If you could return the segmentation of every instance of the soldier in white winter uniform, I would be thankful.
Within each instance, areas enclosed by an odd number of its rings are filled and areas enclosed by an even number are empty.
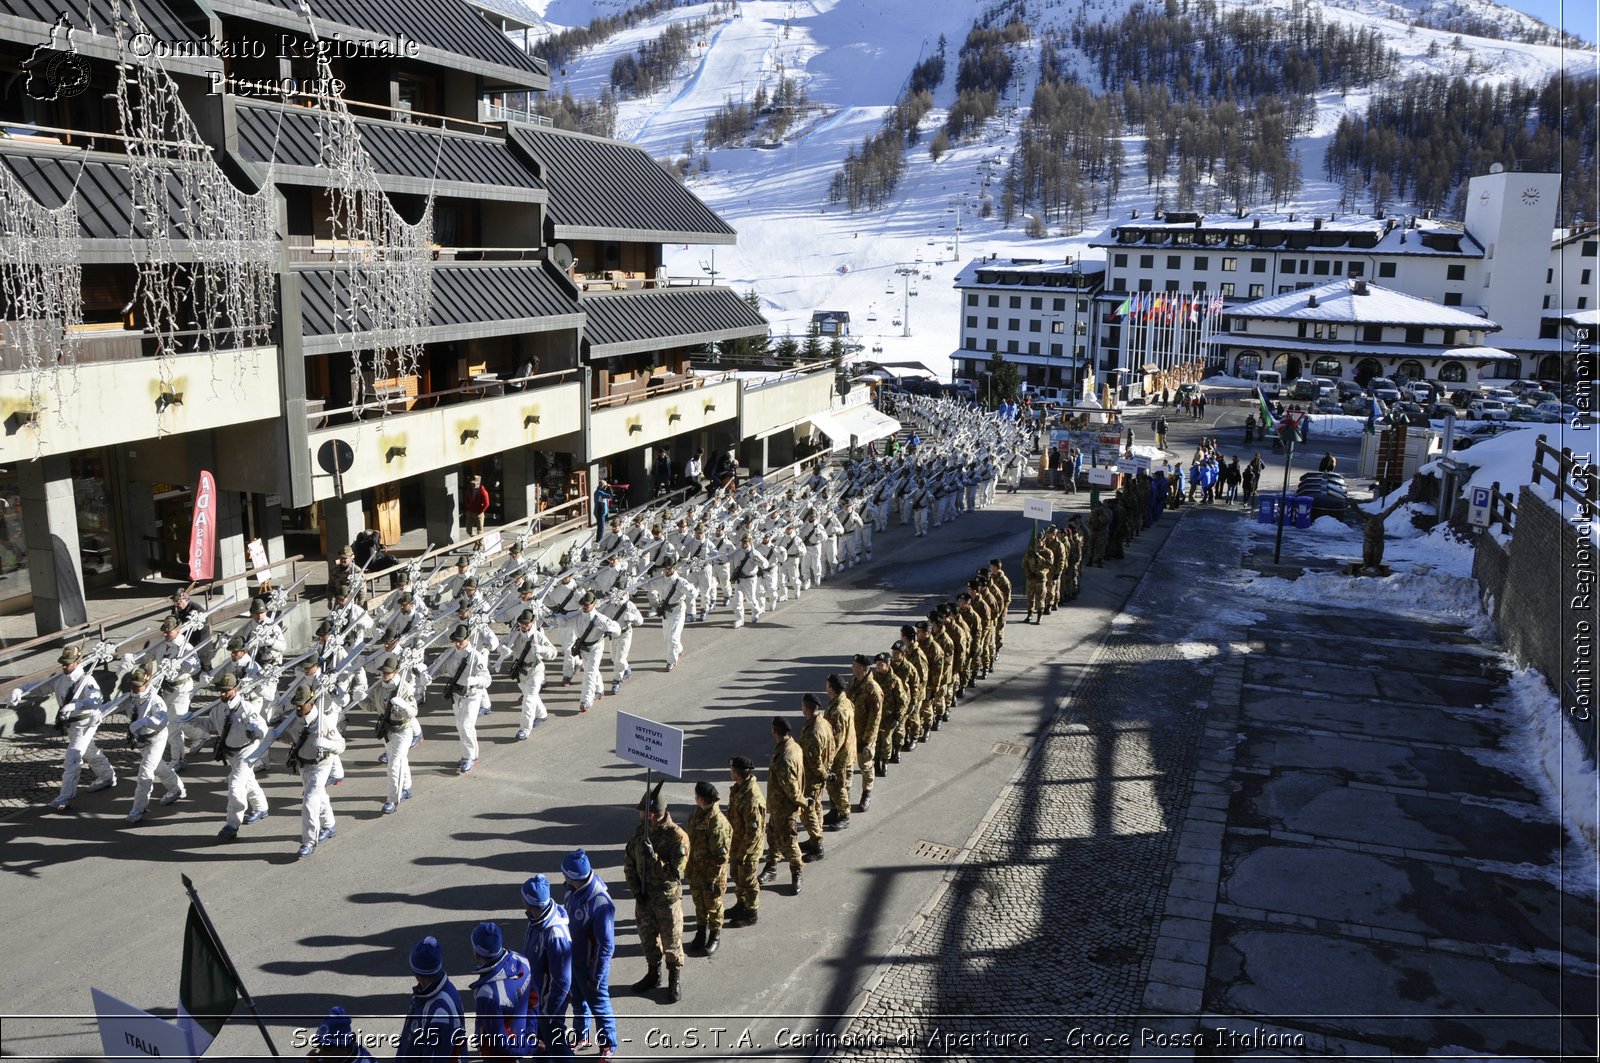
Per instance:
[[[49,808],[60,811],[69,807],[76,795],[82,768],[86,763],[96,779],[84,790],[94,792],[115,786],[116,772],[95,742],[96,733],[103,719],[103,700],[99,685],[82,663],[81,651],[75,647],[67,647],[58,658],[62,673],[50,681],[49,695],[55,697],[58,705],[57,723],[64,731],[67,741],[60,794],[50,802]]]

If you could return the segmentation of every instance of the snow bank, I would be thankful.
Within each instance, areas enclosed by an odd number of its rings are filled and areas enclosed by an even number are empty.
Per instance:
[[[1364,433],[1366,422],[1366,417],[1341,414],[1312,414],[1309,418],[1310,424],[1307,433],[1307,445],[1313,446],[1318,438],[1356,438]]]
[[[1513,672],[1507,697],[1501,706],[1515,719],[1514,735],[1524,777],[1530,780],[1573,835],[1575,852],[1568,851],[1564,863],[1564,888],[1592,894],[1596,891],[1594,876],[1600,845],[1600,810],[1597,806],[1600,784],[1594,765],[1590,763],[1572,726],[1566,720],[1559,698],[1552,692],[1541,673],[1530,667]]]

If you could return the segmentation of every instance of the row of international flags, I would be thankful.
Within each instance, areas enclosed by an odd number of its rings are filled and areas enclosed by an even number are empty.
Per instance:
[[[1224,297],[1220,294],[1210,295],[1206,293],[1130,292],[1113,312],[1114,316],[1134,321],[1146,321],[1171,323],[1185,321],[1191,324],[1200,324],[1202,314],[1218,314],[1224,309]]]

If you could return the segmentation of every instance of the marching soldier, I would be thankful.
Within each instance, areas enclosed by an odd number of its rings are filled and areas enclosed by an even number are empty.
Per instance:
[[[291,745],[288,768],[299,773],[303,782],[301,843],[297,855],[303,859],[312,856],[317,846],[332,839],[336,833],[336,823],[327,789],[328,779],[333,766],[332,759],[343,752],[344,740],[337,730],[337,711],[308,687],[300,686],[293,693],[290,700],[296,714],[289,719],[286,733]]]
[[[209,669],[216,650],[213,631],[206,619],[207,611],[198,604],[191,601],[188,588],[181,587],[172,594],[173,605],[170,616],[182,627],[187,627],[184,636],[189,645],[193,646],[204,670]]]
[[[916,624],[916,646],[921,652],[927,667],[927,677],[924,697],[918,713],[918,741],[925,741],[930,733],[938,729],[938,719],[943,706],[944,693],[950,661],[943,642],[935,636],[932,624],[925,619]]]
[[[724,915],[724,895],[726,891],[732,839],[732,827],[719,806],[720,794],[714,784],[702,779],[695,786],[695,811],[688,820],[689,853],[686,872],[696,916],[697,932],[688,949],[709,956],[717,952]]]
[[[1106,551],[1109,526],[1109,518],[1104,504],[1097,502],[1091,509],[1088,525],[1088,547],[1086,564],[1098,567],[1103,567]]]
[[[665,643],[666,671],[673,671],[683,653],[682,636],[686,613],[697,594],[692,584],[678,573],[676,560],[669,555],[663,566],[663,574],[645,584],[645,589],[650,596],[656,612],[661,618]]]
[[[1060,605],[1064,605],[1078,596],[1081,584],[1081,574],[1084,552],[1082,539],[1079,533],[1078,518],[1074,516],[1069,519],[1066,529],[1064,543],[1067,553],[1067,561],[1061,591]]]
[[[633,675],[629,662],[633,629],[643,624],[645,620],[635,605],[620,589],[597,606],[597,610],[615,623],[620,631],[607,639],[608,651],[612,661],[614,679],[610,692],[613,696],[619,694],[623,682]]]
[[[209,709],[210,729],[217,737],[216,757],[226,765],[226,823],[217,836],[225,841],[234,839],[242,825],[254,824],[268,815],[266,796],[256,778],[252,759],[268,729],[259,714],[258,704],[241,696],[239,679],[229,672],[217,681],[218,698]]]
[[[862,780],[860,801],[857,810],[864,813],[870,809],[872,790],[875,778],[887,774],[885,765],[877,755],[880,728],[883,724],[885,709],[884,694],[873,675],[871,660],[864,655],[856,654],[851,665],[853,679],[845,694],[854,709],[855,760],[860,767]],[[848,785],[845,795],[848,801]]]
[[[160,695],[151,688],[152,676],[143,666],[133,668],[128,678],[132,689],[126,708],[130,721],[129,730],[130,737],[140,750],[133,805],[127,817],[129,824],[138,824],[143,817],[155,781],[160,781],[165,789],[160,804],[168,805],[184,798],[187,791],[177,774],[163,758],[168,743],[169,709]]]
[[[1055,609],[1060,596],[1060,587],[1067,560],[1067,553],[1061,539],[1059,529],[1054,523],[1046,525],[1043,541],[1050,559],[1047,571],[1044,602],[1046,614],[1052,613]]]
[[[779,860],[788,860],[794,893],[798,894],[801,887],[803,858],[797,838],[797,819],[803,814],[807,816],[807,828],[810,832],[810,794],[806,755],[791,736],[789,724],[781,717],[774,717],[771,724],[774,747],[769,763],[768,789],[769,803],[767,826],[767,858],[758,878],[761,883],[771,883],[776,877],[776,865]],[[821,824],[819,815],[814,837],[820,853]]]
[[[921,737],[921,709],[926,696],[928,676],[928,661],[918,640],[916,628],[911,625],[901,625],[901,638],[893,645],[891,664],[906,686],[908,694],[907,707],[902,723],[901,751],[913,751]]]
[[[821,702],[814,694],[808,693],[802,696],[802,707],[805,721],[800,742],[804,765],[804,824],[808,837],[800,846],[806,863],[824,859],[824,823],[821,808],[822,793],[833,779],[831,768],[840,745],[831,725],[822,712]]]
[[[409,766],[409,751],[420,728],[417,722],[418,708],[413,684],[400,677],[401,664],[398,658],[392,655],[385,658],[379,667],[379,681],[371,686],[366,700],[377,714],[376,737],[385,744],[388,788],[386,799],[381,808],[382,814],[393,814],[400,802],[410,798],[412,790],[412,778]]]
[[[487,651],[471,646],[471,632],[465,624],[458,624],[450,634],[452,647],[441,654],[427,672],[424,686],[430,684],[441,675],[450,675],[447,695],[450,699],[461,743],[462,754],[458,764],[458,773],[465,774],[473,770],[477,762],[479,750],[476,728],[480,708],[487,704],[487,692],[490,682]]]
[[[115,770],[95,742],[95,736],[104,717],[103,699],[98,683],[83,665],[81,651],[76,647],[66,647],[57,658],[62,673],[50,681],[49,693],[57,699],[57,725],[65,731],[67,745],[60,792],[48,805],[54,811],[66,810],[75,798],[82,767],[87,763],[95,778],[85,792],[96,792],[114,786],[117,778]]]
[[[263,670],[260,665],[250,657],[246,642],[241,636],[234,636],[227,641],[227,658],[217,665],[208,678],[212,685],[218,684],[223,677],[229,675],[233,676],[241,687],[252,685],[260,693],[264,691]]]
[[[571,685],[576,662],[571,651],[571,626],[569,622],[577,612],[584,591],[576,582],[575,574],[570,571],[563,574],[544,599],[544,606],[551,616],[550,629],[557,634],[552,640],[561,652],[563,663],[563,685]]]
[[[557,630],[560,635],[553,642],[571,647],[569,660],[576,659],[584,673],[580,696],[580,712],[587,713],[602,696],[602,682],[601,659],[606,639],[620,634],[620,628],[617,623],[598,611],[593,591],[585,590],[579,600],[579,610],[571,615]]]
[[[744,532],[740,539],[740,549],[734,552],[730,560],[733,586],[732,605],[736,617],[734,628],[744,627],[745,604],[748,599],[752,613],[751,624],[759,622],[763,609],[757,581],[766,564],[765,558],[755,549],[750,532]]]
[[[579,1048],[588,1047],[591,1021],[594,1027],[602,1061],[611,1058],[619,1042],[616,1022],[610,999],[609,976],[615,949],[615,906],[605,882],[593,871],[587,853],[579,848],[566,856],[561,864],[566,890],[565,897],[572,941],[572,1001]]]
[[[167,729],[168,766],[175,773],[181,773],[185,762],[188,738],[201,739],[199,733],[185,734],[185,728],[178,722],[188,715],[195,685],[194,679],[203,669],[196,652],[182,633],[180,622],[174,617],[168,617],[160,624],[161,639],[144,651],[138,661],[149,669],[151,677],[161,677],[161,696],[168,702],[171,713],[171,725]]]
[[[504,645],[500,662],[502,667],[510,660],[508,673],[520,693],[521,718],[515,740],[526,741],[532,729],[548,717],[548,710],[540,695],[545,675],[545,662],[554,659],[558,649],[537,626],[534,611],[525,608],[516,619],[509,643]]]
[[[875,767],[884,767],[885,773],[887,765],[900,763],[900,750],[903,742],[904,724],[909,708],[909,690],[901,675],[897,673],[890,653],[880,651],[874,659],[873,678],[883,696],[883,717],[879,727],[875,755]],[[903,651],[899,657],[903,661]]]
[[[631,989],[642,994],[660,985],[660,968],[664,957],[668,971],[667,1001],[674,1004],[681,999],[682,933],[681,894],[689,847],[688,836],[671,819],[661,782],[639,802],[640,824],[625,848],[624,876],[636,899],[635,918],[649,970]]]
[[[995,557],[989,561],[988,571],[991,582],[995,589],[997,603],[995,644],[997,652],[1003,647],[1006,621],[1013,593],[1013,587],[999,559]]]
[[[760,897],[759,864],[767,831],[768,809],[760,784],[754,777],[753,763],[742,755],[730,759],[730,776],[732,783],[729,794],[728,817],[732,832],[729,857],[729,868],[737,903],[727,912],[725,925],[735,928],[753,925],[757,922]]]

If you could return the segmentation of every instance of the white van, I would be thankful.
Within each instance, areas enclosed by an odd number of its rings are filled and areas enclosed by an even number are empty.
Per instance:
[[[1265,397],[1270,399],[1276,397],[1282,386],[1282,377],[1278,371],[1268,370],[1257,370],[1254,376],[1255,383]]]

